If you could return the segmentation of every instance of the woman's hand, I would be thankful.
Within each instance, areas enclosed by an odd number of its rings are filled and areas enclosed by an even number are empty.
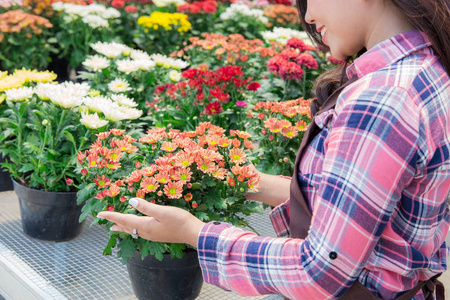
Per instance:
[[[245,195],[248,200],[258,201],[269,205],[274,207],[279,205],[286,201],[289,197],[290,193],[290,184],[291,180],[289,178],[276,175],[271,175],[263,173],[259,171],[252,164],[249,165],[251,170],[257,172],[260,178],[259,184],[260,186],[259,191],[255,193],[249,193]]]
[[[119,231],[131,234],[135,228],[138,235],[143,238],[151,241],[175,243],[184,243],[189,244],[194,247],[197,247],[198,234],[205,223],[183,209],[170,206],[164,206],[150,203],[139,198],[133,198],[128,201],[135,208],[146,216],[138,216],[130,214],[125,214],[114,212],[110,212],[104,211],[99,213],[96,217],[108,220],[116,224],[111,227],[111,231]]]

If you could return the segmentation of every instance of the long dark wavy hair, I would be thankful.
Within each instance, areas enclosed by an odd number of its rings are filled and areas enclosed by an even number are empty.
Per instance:
[[[400,9],[415,28],[425,33],[431,42],[434,50],[441,59],[444,67],[448,74],[450,74],[450,0],[384,0],[390,1]],[[317,79],[314,87],[318,102],[321,103],[337,88],[344,83],[347,79],[344,72],[348,62],[350,62],[350,57],[344,66],[326,72]],[[325,49],[329,50],[327,46],[322,43],[321,36],[317,31],[314,24],[308,24],[305,20],[305,16],[307,9],[307,0],[297,0],[297,6],[302,24],[304,29],[316,43]],[[365,49],[363,49],[357,56],[363,53]]]

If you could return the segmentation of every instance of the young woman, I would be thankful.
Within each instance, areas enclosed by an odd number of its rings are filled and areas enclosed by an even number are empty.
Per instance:
[[[113,230],[132,233],[134,228],[141,237],[155,241],[188,243],[197,248],[205,282],[245,295],[280,294],[292,299],[413,299],[432,299],[443,296],[441,288],[434,291],[435,276],[446,271],[448,248],[444,241],[450,226],[450,215],[447,199],[450,188],[450,5],[448,0],[298,0],[298,6],[305,28],[318,43],[328,47],[335,58],[350,62],[345,69],[325,74],[316,82],[317,112],[299,151],[292,180],[260,173],[262,190],[247,197],[275,206],[270,216],[280,238],[261,237],[220,222],[203,223],[187,212],[173,207],[162,207],[134,198],[129,203],[149,217],[103,212],[97,216],[115,222]]]

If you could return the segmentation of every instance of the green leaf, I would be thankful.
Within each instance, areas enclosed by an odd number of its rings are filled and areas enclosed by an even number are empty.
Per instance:
[[[118,234],[112,234],[110,237],[109,241],[108,241],[107,245],[103,251],[103,255],[111,255],[112,253],[112,248],[114,248],[116,246],[117,242],[116,240],[118,236],[116,235]]]
[[[120,249],[117,254],[120,259],[121,257],[121,263],[124,264],[129,260],[134,257],[137,249],[134,241],[129,238],[126,238],[119,242],[118,247]]]
[[[155,256],[155,258],[161,261],[163,260],[163,253],[165,253],[165,249],[164,244],[159,242],[155,242],[151,241],[149,244],[149,251],[151,255]]]

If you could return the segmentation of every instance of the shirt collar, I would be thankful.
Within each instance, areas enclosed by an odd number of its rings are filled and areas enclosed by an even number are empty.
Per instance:
[[[360,78],[367,74],[371,73],[384,67],[394,63],[417,50],[431,46],[431,43],[425,35],[425,34],[417,30],[413,30],[397,35],[376,45],[358,58],[347,68],[347,74],[348,78],[352,78],[355,74]]]

